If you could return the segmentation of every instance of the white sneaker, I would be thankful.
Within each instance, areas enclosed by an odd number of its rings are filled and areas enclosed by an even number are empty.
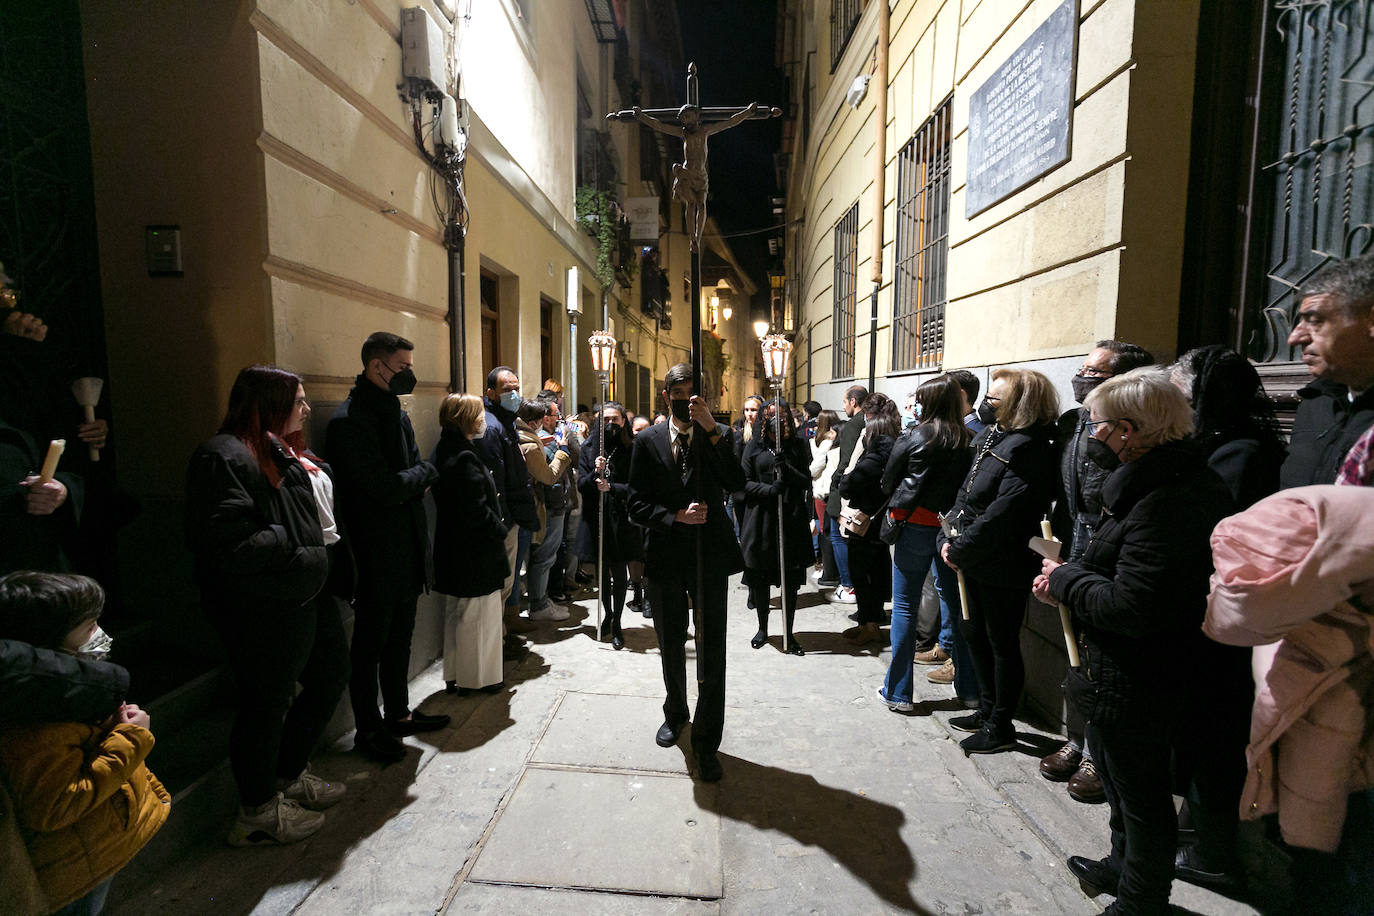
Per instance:
[[[278,780],[278,786],[284,799],[294,801],[302,807],[314,811],[321,811],[335,804],[343,798],[347,790],[345,784],[329,782],[313,774],[308,764],[304,771],[294,781]]]
[[[838,586],[835,591],[834,596],[830,599],[832,602],[844,604],[856,604],[857,600],[855,596],[853,588],[846,588],[842,586]]]
[[[530,612],[529,616],[531,620],[550,621],[560,621],[567,620],[570,615],[568,609],[553,603],[551,603],[539,610]]]
[[[881,685],[876,688],[875,692],[878,699],[891,710],[897,712],[906,713],[914,711],[914,704],[909,701],[893,701],[886,698],[883,687]]]
[[[289,844],[305,839],[317,832],[325,824],[325,814],[309,811],[295,801],[286,799],[279,794],[253,814],[242,808],[227,838],[229,845],[243,847]]]

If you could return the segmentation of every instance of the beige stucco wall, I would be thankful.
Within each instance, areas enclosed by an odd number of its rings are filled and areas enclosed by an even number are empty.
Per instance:
[[[1120,0],[1081,0],[1071,160],[970,220],[964,218],[968,98],[1056,6],[1059,0],[989,0],[963,4],[950,0],[900,0],[892,6],[888,105],[883,279],[879,297],[877,373],[889,377],[897,153],[941,101],[952,93],[952,189],[944,368],[1070,359],[1086,352],[1096,338],[1117,336],[1137,342],[1167,357],[1175,345],[1190,131],[1197,6],[1194,0],[1165,4]],[[794,152],[788,216],[806,220],[789,256],[789,272],[802,277],[800,297],[812,337],[812,381],[820,386],[831,380],[833,225],[850,205],[859,201],[859,301],[856,314],[855,378],[866,380],[873,211],[874,114],[878,87],[874,84],[856,112],[841,104],[842,93],[858,72],[869,72],[878,10],[871,2],[834,77],[823,75],[816,81],[812,136],[806,148]],[[829,31],[811,38],[823,57]],[[836,379],[824,392],[835,395],[849,381]],[[815,2],[810,17],[827,26]]]

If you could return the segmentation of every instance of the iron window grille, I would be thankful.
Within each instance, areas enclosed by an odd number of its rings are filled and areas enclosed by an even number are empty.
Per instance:
[[[830,44],[831,58],[830,67],[832,74],[837,66],[858,23],[862,9],[862,0],[831,0],[830,35]]]
[[[943,353],[950,201],[950,99],[946,99],[897,155],[896,259],[895,263],[892,370],[936,369],[941,365]]]
[[[858,236],[858,203],[856,202],[837,223],[834,232],[834,269],[833,292],[834,296],[832,378],[845,378],[853,376],[855,364],[855,320],[857,289]]]

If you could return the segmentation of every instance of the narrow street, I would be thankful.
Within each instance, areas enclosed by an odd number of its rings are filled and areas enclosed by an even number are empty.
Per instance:
[[[738,584],[732,588],[724,781],[710,786],[690,779],[686,734],[677,749],[660,749],[652,738],[661,720],[661,681],[653,631],[640,615],[626,611],[626,650],[617,652],[588,638],[593,602],[581,602],[564,624],[542,623],[526,658],[507,667],[507,691],[498,695],[447,696],[437,664],[412,683],[412,699],[455,718],[449,730],[406,740],[414,748],[405,761],[383,769],[350,752],[350,735],[314,763],[316,771],[351,788],[319,836],[294,847],[240,850],[222,844],[233,796],[225,767],[177,799],[167,834],[117,878],[109,911],[122,916],[221,913],[339,914],[508,912],[513,913],[1095,913],[1111,899],[1088,900],[1063,866],[1063,853],[1106,854],[1106,807],[1080,805],[1036,773],[1037,758],[1054,747],[1051,739],[1022,726],[1020,752],[966,759],[944,724],[956,704],[918,672],[918,714],[896,715],[874,700],[888,651],[855,649],[838,636],[848,607],[824,604],[808,584],[796,627],[807,657],[784,656],[777,636],[760,651],[748,647],[756,623]],[[1254,911],[1176,881],[1174,903],[1209,915]]]

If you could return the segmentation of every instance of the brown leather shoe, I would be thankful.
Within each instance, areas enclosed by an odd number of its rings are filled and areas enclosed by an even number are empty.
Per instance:
[[[1077,801],[1089,804],[1095,804],[1104,802],[1106,797],[1101,778],[1096,769],[1092,760],[1083,759],[1076,772],[1068,782],[1067,789],[1069,795]]]
[[[1082,756],[1081,751],[1066,743],[1057,751],[1041,759],[1039,766],[1041,775],[1050,781],[1061,782],[1069,780],[1078,772]]]
[[[952,659],[947,659],[940,667],[928,672],[926,676],[928,681],[932,683],[947,685],[953,684],[955,677],[955,671]]]
[[[915,653],[913,660],[915,664],[919,665],[936,666],[942,665],[951,659],[949,654],[937,644],[929,650]]]

